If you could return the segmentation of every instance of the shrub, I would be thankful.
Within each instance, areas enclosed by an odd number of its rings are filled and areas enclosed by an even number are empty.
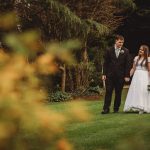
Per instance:
[[[83,109],[78,110],[79,106],[72,111],[72,109],[66,113],[62,113],[56,112],[44,103],[47,96],[46,92],[44,90],[40,90],[41,88],[41,82],[38,77],[39,74],[51,74],[56,72],[57,66],[55,60],[56,56],[61,53],[60,58],[68,64],[71,60],[67,60],[64,58],[68,58],[72,59],[68,52],[69,49],[65,48],[60,44],[46,44],[47,51],[40,56],[36,57],[30,64],[27,58],[35,56],[39,49],[42,50],[42,46],[38,45],[40,40],[38,34],[32,31],[33,32],[13,33],[7,34],[5,41],[12,53],[3,53],[4,49],[0,49],[0,101],[0,149],[3,150],[41,150],[61,150],[59,149],[67,150],[71,150],[72,147],[64,136],[64,127],[72,118],[82,120],[86,118],[86,114]],[[16,18],[11,18],[11,20],[5,16],[4,19],[6,23],[10,21],[16,20]],[[65,49],[65,57],[62,58],[64,50]]]
[[[79,90],[74,92],[72,95],[74,98],[81,97],[86,97],[90,96],[88,97],[93,96],[97,96],[95,97],[99,96],[98,97],[101,95],[103,95],[104,91],[104,90],[97,85],[98,86],[93,86],[95,87],[91,86],[84,90],[82,89]]]
[[[50,93],[48,97],[48,101],[53,102],[62,102],[67,101],[72,99],[72,98],[71,94],[65,92],[59,91],[54,92],[56,93]]]

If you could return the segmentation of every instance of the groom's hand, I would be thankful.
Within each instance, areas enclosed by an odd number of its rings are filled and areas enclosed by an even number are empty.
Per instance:
[[[129,82],[130,80],[130,78],[128,77],[126,77],[124,78],[125,82]]]
[[[106,79],[106,75],[102,75],[102,80],[105,81]]]

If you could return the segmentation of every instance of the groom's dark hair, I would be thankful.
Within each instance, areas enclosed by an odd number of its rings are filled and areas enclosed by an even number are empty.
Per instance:
[[[124,40],[124,37],[121,35],[117,34],[115,37],[115,40]]]

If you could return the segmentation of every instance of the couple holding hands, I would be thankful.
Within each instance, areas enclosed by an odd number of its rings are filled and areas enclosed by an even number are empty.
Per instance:
[[[114,113],[118,113],[121,102],[121,96],[124,83],[125,82],[129,82],[131,77],[133,76],[127,95],[125,102],[124,108],[124,112],[133,111],[138,111],[140,115],[141,114],[145,112],[146,113],[150,113],[150,66],[149,47],[146,45],[142,45],[140,46],[138,55],[134,59],[132,69],[130,66],[130,62],[129,51],[124,46],[123,48],[124,41],[124,37],[120,35],[116,35],[115,40],[115,45],[105,51],[104,58],[103,71],[102,80],[105,82],[106,86],[106,90],[103,109],[102,114],[107,114],[110,112],[109,108],[111,104],[112,95],[114,88],[115,90],[114,111]]]

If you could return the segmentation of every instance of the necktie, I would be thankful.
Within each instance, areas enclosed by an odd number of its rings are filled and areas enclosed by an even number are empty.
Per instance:
[[[116,54],[117,59],[118,58],[120,51],[120,49],[117,49],[115,50]]]

